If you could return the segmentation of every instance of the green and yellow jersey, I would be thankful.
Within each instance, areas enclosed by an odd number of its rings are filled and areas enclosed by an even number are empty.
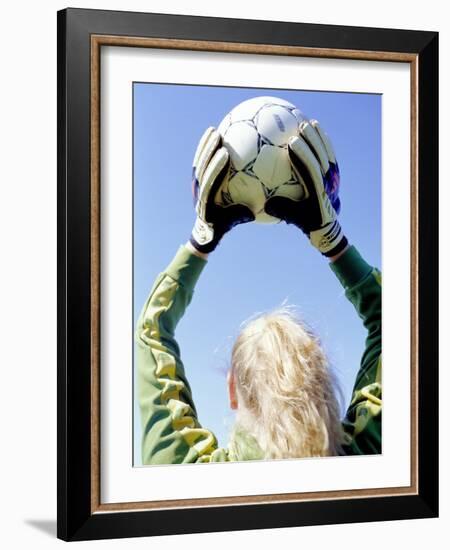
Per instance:
[[[216,462],[263,459],[256,443],[250,434],[238,434],[240,455],[236,456],[231,449],[220,448],[214,434],[199,423],[191,390],[180,355],[180,350],[175,337],[175,329],[191,300],[196,282],[207,262],[181,246],[171,263],[157,278],[139,317],[135,333],[138,376],[138,394],[142,425],[142,464],[160,464]],[[352,399],[342,424],[349,440],[343,448],[344,454],[381,454],[381,276],[378,270],[366,263],[354,247],[350,247],[336,262],[329,264],[344,288],[346,296],[354,306],[367,330],[366,345],[353,390]]]

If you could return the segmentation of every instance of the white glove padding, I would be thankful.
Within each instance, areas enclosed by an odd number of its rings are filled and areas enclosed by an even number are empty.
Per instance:
[[[198,250],[206,253],[214,250],[223,235],[237,224],[254,221],[254,215],[248,208],[242,205],[232,205],[225,208],[214,203],[214,197],[229,169],[229,154],[226,148],[222,146],[222,138],[215,128],[209,127],[205,132],[200,140],[194,157],[193,168],[193,194],[197,216],[190,240],[193,246]]]

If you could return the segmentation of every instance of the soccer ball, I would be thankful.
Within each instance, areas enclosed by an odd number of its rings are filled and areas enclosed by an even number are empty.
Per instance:
[[[298,134],[299,125],[304,119],[303,113],[292,104],[282,99],[264,96],[252,98],[239,104],[228,113],[217,128],[223,139],[223,143],[230,155],[230,169],[214,198],[216,204],[225,207],[231,204],[242,204],[248,206],[255,216],[255,221],[262,223],[279,223],[279,219],[265,213],[264,206],[267,199],[274,196],[284,196],[298,201],[305,197],[304,184],[297,179],[291,167],[287,146],[289,138]]]

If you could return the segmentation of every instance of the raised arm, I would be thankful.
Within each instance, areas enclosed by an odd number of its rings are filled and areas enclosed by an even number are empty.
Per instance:
[[[284,197],[274,197],[268,200],[265,208],[268,213],[298,227],[306,234],[312,245],[331,261],[331,267],[345,288],[347,298],[351,301],[367,330],[366,347],[356,379],[351,403],[343,422],[344,429],[348,436],[348,442],[343,449],[346,454],[381,454],[381,415],[382,403],[381,380],[381,274],[364,261],[356,249],[349,245],[337,218],[340,205],[337,193],[339,186],[339,170],[332,145],[328,137],[317,122],[305,120],[300,124],[298,137],[291,138],[288,149],[293,169],[299,181],[304,183],[306,199],[298,202]]]
[[[209,128],[201,139],[195,156],[193,189],[197,215],[190,241],[179,249],[171,263],[157,278],[144,305],[137,324],[135,335],[138,372],[138,392],[142,426],[142,464],[164,464],[221,461],[229,460],[227,450],[219,448],[215,435],[200,425],[190,387],[175,336],[176,327],[191,301],[195,285],[206,263],[208,254],[214,250],[225,233],[238,224],[250,221],[255,218],[247,208],[239,205],[225,210],[215,205],[212,199],[229,167],[229,157],[222,145],[220,136],[213,128]]]
[[[354,385],[351,402],[343,422],[344,429],[349,437],[349,442],[344,448],[345,454],[381,454],[382,447],[381,443],[382,427],[381,423],[382,415],[381,359],[382,341],[382,323],[381,308],[382,302],[381,273],[365,261],[353,245],[347,249],[337,260],[329,264],[345,289],[345,294],[355,308],[367,331],[366,344]]]
[[[210,455],[217,447],[217,441],[212,433],[201,427],[193,401],[191,390],[180,355],[180,349],[175,337],[175,330],[192,298],[194,287],[206,262],[182,245],[170,264],[157,278],[142,311],[137,324],[135,336],[136,346],[136,359],[138,367],[138,391],[142,428],[142,464],[165,464],[189,462],[195,462],[202,457]]]

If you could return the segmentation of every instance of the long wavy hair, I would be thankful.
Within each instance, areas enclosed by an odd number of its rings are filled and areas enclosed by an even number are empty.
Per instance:
[[[230,448],[237,460],[244,459],[241,447],[242,434],[246,434],[247,443],[252,441],[260,450],[264,458],[272,459],[326,456],[338,455],[345,437],[340,420],[340,405],[342,401],[342,393],[317,336],[286,306],[272,312],[264,314],[246,323],[237,338],[232,349],[231,374],[234,378],[238,406],[235,423],[231,435]]]

